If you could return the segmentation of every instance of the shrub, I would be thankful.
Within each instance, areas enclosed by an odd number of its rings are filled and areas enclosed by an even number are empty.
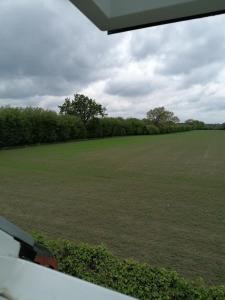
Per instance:
[[[153,134],[159,134],[160,132],[159,128],[153,124],[148,125],[146,126],[148,133],[148,134],[153,135],[151,134],[155,135]]]
[[[85,244],[77,244],[64,240],[58,240],[56,241],[48,240],[41,235],[36,233],[34,236],[38,241],[50,249],[57,258],[59,266],[59,271],[117,291],[140,299],[155,299],[176,300],[180,299],[201,300],[220,300],[225,299],[225,287],[205,287],[203,280],[188,281],[183,278],[176,272],[160,268],[154,268],[147,264],[142,264],[132,260],[123,260],[118,258],[113,255],[103,246],[92,246]]]
[[[94,118],[96,119],[93,119],[86,123],[88,124],[86,125],[88,138],[98,138],[103,137],[103,131],[101,121],[101,119],[100,119]]]
[[[57,142],[86,137],[86,130],[81,120],[75,117],[66,115],[67,116],[59,115],[56,112],[44,110],[39,108],[7,108],[0,108],[0,147],[5,147],[34,144],[39,143],[48,143]]]

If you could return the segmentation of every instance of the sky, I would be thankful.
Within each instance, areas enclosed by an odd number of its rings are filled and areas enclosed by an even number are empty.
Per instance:
[[[190,118],[201,120],[208,123],[220,123],[225,121],[225,15],[154,27],[108,36],[106,32],[100,31],[67,0],[0,0],[0,106],[10,105],[19,107],[32,106],[42,107],[46,109],[57,110],[66,97],[73,98],[74,93],[82,93],[94,99],[106,108],[109,116],[114,116],[144,118],[149,110],[155,107],[163,106],[172,111],[183,121]]]

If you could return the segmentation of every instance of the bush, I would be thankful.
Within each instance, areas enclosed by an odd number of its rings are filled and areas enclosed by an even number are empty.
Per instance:
[[[93,119],[87,122],[86,129],[87,127],[87,134],[88,138],[99,138],[104,136],[103,133],[102,125],[101,123],[101,119],[96,118],[94,119]]]
[[[124,119],[122,118],[101,118],[103,119],[99,119],[99,126],[101,130],[102,137],[121,136],[134,135],[143,135],[147,134],[147,131],[145,123],[141,120],[133,118]]]
[[[151,134],[155,135],[153,134],[159,134],[160,132],[159,128],[156,126],[152,124],[146,126],[147,128],[148,134],[153,135]]]
[[[69,115],[58,115],[57,118],[57,130],[58,140],[61,141],[65,141],[73,139],[79,139],[86,138],[87,134],[86,130],[81,120],[76,117]]]
[[[52,111],[48,111],[38,108],[0,108],[0,147],[5,147],[27,145],[41,143],[46,143],[59,142],[74,139],[86,137],[86,131],[83,124],[80,119],[68,115],[64,116]]]
[[[206,287],[201,279],[194,282],[188,281],[183,278],[175,272],[164,269],[154,268],[147,264],[143,264],[130,260],[123,260],[118,258],[113,255],[103,246],[92,246],[85,244],[75,244],[66,240],[56,241],[48,240],[38,233],[33,236],[41,243],[51,250],[57,258],[59,266],[59,271],[117,291],[140,299],[155,299],[176,300],[180,299],[201,300],[219,300],[225,299],[225,287]]]

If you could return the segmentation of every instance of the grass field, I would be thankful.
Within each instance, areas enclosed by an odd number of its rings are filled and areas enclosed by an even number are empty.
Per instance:
[[[196,131],[193,132],[154,136],[144,136],[104,139],[53,145],[47,145],[0,151],[0,213],[28,230],[35,229],[45,232],[51,237],[57,237],[96,244],[103,243],[116,254],[125,257],[132,257],[140,261],[148,262],[156,266],[170,267],[180,272],[187,277],[202,276],[208,283],[225,284],[225,131]]]

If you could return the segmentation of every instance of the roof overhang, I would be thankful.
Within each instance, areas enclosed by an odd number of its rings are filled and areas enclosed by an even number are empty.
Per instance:
[[[69,0],[85,15],[100,29],[104,31],[108,31],[109,34],[121,32],[136,29],[164,24],[197,18],[215,15],[225,13],[225,0],[84,0]]]

